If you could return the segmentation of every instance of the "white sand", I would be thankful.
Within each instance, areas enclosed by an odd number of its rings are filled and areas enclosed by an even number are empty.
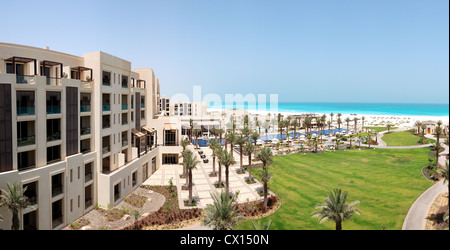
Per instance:
[[[429,121],[427,120],[436,121],[441,121],[445,124],[449,124],[449,116],[425,116],[403,115],[379,115],[363,114],[365,115],[357,114],[342,114],[341,119],[345,127],[346,122],[345,121],[348,116],[351,120],[350,126],[354,124],[353,120],[356,116],[360,121],[357,123],[361,123],[361,117],[365,117],[364,126],[373,126],[375,127],[380,126],[384,126],[389,123],[396,127],[415,127],[415,123],[418,121]],[[285,117],[292,115],[300,115],[305,113],[291,112],[276,112],[276,113],[268,111],[249,111],[249,114],[255,115],[259,115],[264,116],[270,113],[272,117],[280,113]],[[218,109],[209,109],[208,107],[208,111],[216,112],[222,110]],[[335,122],[337,118],[337,113],[335,113],[333,119]],[[330,114],[326,114],[328,121],[330,118]],[[316,113],[317,115],[322,116],[322,113]]]

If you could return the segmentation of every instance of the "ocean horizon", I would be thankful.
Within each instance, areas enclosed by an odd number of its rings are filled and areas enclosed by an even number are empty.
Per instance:
[[[317,113],[324,114],[335,113],[365,115],[400,115],[423,116],[449,116],[449,104],[414,103],[352,103],[348,102],[344,103],[332,102],[278,102],[278,112],[309,113]],[[254,110],[261,111],[258,106],[249,108],[248,104],[237,106],[235,102],[232,108],[243,109],[251,111]],[[230,109],[231,107],[225,105],[221,106],[208,105],[208,108],[219,109]],[[268,105],[265,110],[270,111],[270,107]]]

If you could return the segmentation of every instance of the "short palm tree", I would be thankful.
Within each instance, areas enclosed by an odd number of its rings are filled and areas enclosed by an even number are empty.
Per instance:
[[[263,184],[264,203],[264,208],[267,209],[268,197],[268,181],[269,183],[272,179],[273,177],[273,172],[268,170],[268,168],[266,165],[258,175],[259,176],[261,181]]]
[[[213,173],[211,174],[215,175],[216,174],[215,165],[216,160],[216,156],[215,152],[219,146],[220,145],[217,140],[214,139],[212,140],[208,143],[209,148],[212,150],[213,164]]]
[[[349,125],[351,121],[351,120],[348,116],[345,120],[345,121],[347,125],[347,131],[345,132],[349,133]]]
[[[252,220],[252,223],[254,230],[270,230],[270,228],[272,224],[272,220],[270,220],[266,223],[261,224],[261,222],[258,222],[256,225]]]
[[[448,186],[448,190],[449,194],[450,194],[450,190],[449,173],[449,162],[447,161],[445,165],[446,165],[445,168],[442,168],[438,169],[438,173],[444,178],[444,185],[446,182]],[[449,196],[448,194],[449,200],[449,205],[450,203],[450,195]]]
[[[386,126],[387,130],[388,128],[388,133],[390,133],[390,129],[392,128],[392,124],[388,123]]]
[[[314,209],[318,210],[311,214],[313,218],[319,218],[319,223],[321,223],[329,220],[335,222],[336,226],[336,230],[342,230],[342,223],[346,220],[351,219],[352,215],[355,214],[360,215],[360,211],[356,208],[360,203],[359,201],[355,201],[350,203],[346,203],[347,196],[347,192],[342,193],[342,189],[335,189],[330,191],[327,198],[325,198],[325,203],[317,205]]]
[[[229,167],[234,164],[235,164],[235,162],[234,158],[231,153],[226,150],[224,150],[220,158],[221,165],[225,167],[225,187],[226,193],[229,193]],[[220,186],[220,183],[219,184]]]
[[[268,165],[271,160],[273,156],[271,151],[270,148],[262,148],[260,152],[257,154],[256,159],[262,162],[264,167],[268,166]]]
[[[203,225],[211,227],[215,230],[231,230],[237,223],[244,218],[238,213],[238,209],[236,201],[236,196],[228,194],[229,193],[222,190],[221,194],[215,193],[210,193],[213,200],[213,204],[208,204],[204,210],[204,217],[202,223]]]
[[[183,164],[185,164],[186,167],[188,171],[189,183],[188,187],[189,189],[189,205],[192,205],[192,188],[193,184],[192,175],[192,170],[195,169],[200,162],[195,155],[191,152],[190,154],[186,154]]]
[[[251,139],[252,139],[255,146],[256,146],[257,141],[260,137],[260,134],[258,132],[254,131],[251,135]]]
[[[436,163],[436,167],[440,166],[439,165],[439,154],[443,148],[439,142],[436,142],[436,143],[432,145],[432,150],[435,151]]]
[[[440,137],[442,133],[443,130],[442,129],[440,125],[438,125],[435,129],[435,134],[437,143],[441,142],[440,141]]]
[[[231,150],[230,150],[231,152],[232,157],[233,155],[233,149],[234,143],[236,136],[234,132],[230,132],[227,134],[227,138],[226,138],[229,143],[230,141]]]
[[[26,208],[30,207],[30,203],[28,199],[24,194],[27,188],[21,188],[20,183],[17,182],[13,184],[7,183],[7,190],[1,190],[0,201],[0,207],[7,207],[12,213],[12,223],[11,230],[19,230],[20,226],[19,211]]]
[[[182,139],[180,142],[181,147],[182,145],[182,151],[183,153],[186,149],[186,148],[190,143],[189,139],[188,138],[184,138],[186,139]],[[183,175],[186,176],[187,176],[187,172],[185,167],[183,165]]]
[[[252,154],[255,149],[255,147],[252,143],[251,141],[248,141],[244,148],[244,149],[248,156],[248,167],[249,179],[249,183],[252,183],[253,178],[252,177],[251,170],[252,172]]]
[[[235,138],[235,144],[238,145],[239,145],[240,159],[240,173],[243,173],[243,158],[244,146],[248,141],[247,137],[246,136],[241,134]]]

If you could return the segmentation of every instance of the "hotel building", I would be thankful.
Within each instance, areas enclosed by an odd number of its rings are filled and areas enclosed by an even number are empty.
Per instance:
[[[7,183],[17,183],[27,188],[25,194],[31,202],[32,207],[20,211],[21,229],[61,229],[98,206],[106,208],[117,204],[147,179],[159,168],[167,164],[178,164],[178,156],[180,152],[181,122],[160,115],[160,84],[152,69],[138,69],[132,70],[130,62],[103,52],[86,53],[81,57],[44,49],[12,44],[0,43],[0,189],[7,190]],[[0,213],[4,219],[0,224],[0,229],[10,229],[12,213],[6,208],[1,206]]]

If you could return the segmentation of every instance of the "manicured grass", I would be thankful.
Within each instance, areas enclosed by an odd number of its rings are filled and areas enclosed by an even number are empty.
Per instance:
[[[403,132],[394,132],[388,133],[383,136],[382,140],[386,142],[387,146],[409,146],[418,145],[418,141],[420,140],[420,137],[415,135],[411,134],[411,132],[405,131]],[[436,141],[431,139],[426,139],[426,144],[429,143],[433,143]]]
[[[360,200],[361,216],[354,215],[354,221],[346,221],[343,225],[344,230],[356,229],[361,230],[380,230],[385,223],[388,229],[401,230],[406,215],[414,201],[427,189],[434,184],[421,175],[421,170],[428,162],[429,149],[420,148],[418,149],[392,150],[386,149],[339,151],[320,154],[296,154],[274,157],[274,163],[268,168],[274,172],[273,180],[269,184],[269,189],[276,193],[282,202],[281,208],[274,214],[261,220],[267,222],[270,218],[272,222],[271,230],[334,230],[335,226],[331,221],[319,224],[316,218],[311,218],[315,205],[322,203],[331,189],[338,188],[348,192],[348,201]],[[243,221],[234,229],[253,229],[251,221]],[[254,169],[255,175],[261,169]]]
[[[380,132],[389,130],[386,128],[388,127],[364,127],[364,129],[368,129],[376,131],[374,132]],[[391,127],[390,130],[396,129],[398,127]]]

